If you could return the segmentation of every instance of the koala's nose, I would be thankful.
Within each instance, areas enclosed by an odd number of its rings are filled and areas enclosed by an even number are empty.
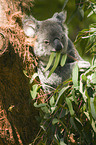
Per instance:
[[[60,40],[56,38],[54,41],[55,50],[58,51],[62,50],[63,46],[63,45],[60,41]]]

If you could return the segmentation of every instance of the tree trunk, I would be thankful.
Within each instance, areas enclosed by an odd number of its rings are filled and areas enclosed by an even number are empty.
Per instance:
[[[26,0],[25,2],[21,1],[5,0],[0,0],[0,144],[3,145],[7,144],[12,145],[10,144],[23,145],[21,144],[27,145],[33,141],[39,129],[38,123],[35,119],[35,116],[38,115],[38,111],[34,107],[31,100],[30,95],[30,93],[29,78],[24,75],[23,70],[26,69],[30,76],[34,70],[33,71],[32,66],[34,67],[33,63],[35,64],[33,60],[32,54],[30,54],[29,50],[29,46],[26,47],[25,38],[24,34],[23,34],[21,21],[22,15],[23,14],[21,10],[23,9],[23,13],[25,9],[25,6],[29,6],[25,3],[27,2],[31,2]]]

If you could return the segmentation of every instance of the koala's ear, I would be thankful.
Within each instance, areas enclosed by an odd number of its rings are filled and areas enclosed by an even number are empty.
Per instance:
[[[26,16],[26,17],[22,19],[23,25],[23,29],[26,35],[30,37],[33,37],[35,35],[36,31],[36,30],[39,26],[39,21],[37,21],[34,17],[30,16],[31,17]]]
[[[52,18],[57,19],[55,20],[62,22],[60,23],[64,23],[66,19],[67,15],[67,12],[65,11],[63,11],[59,13],[55,13]]]

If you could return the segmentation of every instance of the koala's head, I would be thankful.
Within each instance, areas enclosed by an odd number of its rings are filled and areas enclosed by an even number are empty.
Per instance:
[[[37,37],[34,47],[34,51],[35,55],[39,57],[39,58],[46,57],[46,58],[49,57],[52,51],[58,52],[61,51],[61,53],[66,53],[67,49],[68,41],[67,32],[66,28],[63,23],[65,22],[66,18],[66,12],[62,12],[58,13],[55,13],[52,18],[42,21],[38,21],[34,18],[32,16],[28,17],[23,20],[23,28],[25,33],[28,37],[32,37],[36,36]]]

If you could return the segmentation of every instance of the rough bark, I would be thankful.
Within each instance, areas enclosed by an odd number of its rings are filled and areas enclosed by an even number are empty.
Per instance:
[[[38,131],[39,127],[38,123],[35,119],[35,116],[38,115],[38,111],[34,107],[31,100],[30,96],[30,92],[29,79],[24,75],[23,70],[26,69],[26,71],[30,72],[30,67],[32,72],[33,71],[34,71],[30,66],[35,66],[31,63],[34,63],[32,59],[32,57],[29,57],[30,53],[29,52],[29,47],[26,47],[26,44],[24,44],[25,38],[24,34],[23,34],[21,25],[20,18],[18,15],[18,10],[19,6],[14,3],[14,5],[12,3],[16,1],[3,0],[0,0],[0,144],[5,145],[5,144],[9,145],[14,144],[18,144],[22,145],[22,144],[26,145],[32,142],[34,139]],[[24,2],[22,2],[22,5],[24,5]],[[13,7],[15,8],[13,12]],[[19,24],[16,23],[19,22]]]

